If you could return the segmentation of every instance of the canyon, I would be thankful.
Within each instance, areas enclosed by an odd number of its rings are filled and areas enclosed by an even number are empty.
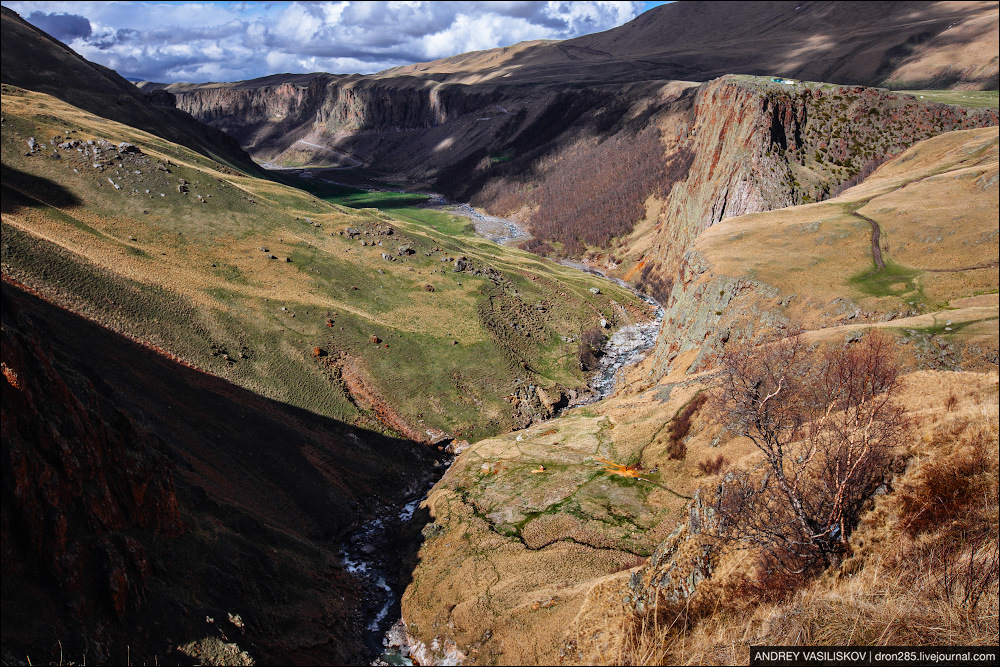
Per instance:
[[[864,597],[883,566],[909,582],[917,556],[986,565],[986,604],[996,604],[995,557],[975,549],[996,533],[998,308],[998,108],[947,103],[923,88],[996,91],[996,3],[675,3],[653,9],[617,29],[562,42],[532,42],[364,75],[278,74],[242,83],[129,84],[3,10],[3,661],[55,659],[64,646],[73,660],[216,664],[370,662],[383,629],[402,616],[387,638],[393,657],[423,664],[571,664],[642,661],[745,662],[747,643],[796,643],[796,621],[838,603],[859,619],[868,642],[907,643],[898,625],[937,596],[904,601],[918,586],[879,593],[903,621],[884,623]],[[857,345],[875,329],[887,335],[902,376],[898,401],[911,416],[912,435],[896,453],[892,477],[868,502],[841,563],[794,585],[772,575],[760,553],[720,551],[711,539],[717,498],[735,470],[760,460],[751,442],[717,417],[727,353],[789,337],[804,340],[816,354]],[[659,328],[648,355],[599,386],[604,401],[586,402],[599,345],[642,324]],[[996,629],[973,607],[932,620],[935,642],[976,644]],[[955,517],[914,518],[913,503],[954,485],[955,496],[930,501],[962,507],[975,539],[955,541]],[[530,238],[480,239],[471,220],[427,195],[428,190]],[[661,627],[662,611],[684,608],[684,623]],[[46,76],[29,75],[25,57],[39,63]]]

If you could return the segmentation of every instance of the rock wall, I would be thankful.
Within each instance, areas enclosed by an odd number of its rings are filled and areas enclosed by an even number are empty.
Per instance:
[[[178,107],[203,122],[222,129],[236,138],[257,158],[270,158],[284,150],[297,140],[317,130],[328,138],[340,133],[376,133],[429,128],[447,123],[462,115],[490,106],[497,98],[492,89],[465,90],[460,87],[429,83],[406,77],[387,83],[372,78],[319,74],[306,82],[247,83],[231,85],[169,86],[165,89],[175,94]]]

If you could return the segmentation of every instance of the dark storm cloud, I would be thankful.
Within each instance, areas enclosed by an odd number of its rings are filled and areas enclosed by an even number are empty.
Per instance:
[[[36,11],[31,13],[25,20],[59,40],[64,42],[77,38],[87,38],[93,33],[90,21],[85,17],[80,15],[64,13],[45,13]]]

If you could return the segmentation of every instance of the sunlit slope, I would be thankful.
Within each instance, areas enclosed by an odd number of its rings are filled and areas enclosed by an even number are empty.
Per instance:
[[[934,367],[976,367],[997,361],[998,222],[998,128],[992,128],[945,133],[917,144],[883,166],[861,184],[826,202],[726,219],[701,234],[671,297],[668,318],[691,325],[682,334],[665,331],[656,352],[661,358],[699,348],[698,368],[705,368],[727,343],[720,335],[710,336],[704,346],[699,336],[726,331],[728,340],[753,339],[774,331],[799,327],[829,335],[874,325],[897,331],[913,343],[918,365]],[[879,238],[873,251],[873,229]]]
[[[632,294],[584,274],[456,232],[455,220],[446,215],[396,220],[376,209],[357,211],[332,205],[302,191],[276,183],[245,176],[192,151],[133,128],[96,117],[44,94],[3,86],[3,273],[139,339],[150,342],[200,367],[267,396],[337,418],[425,439],[442,435],[496,432],[526,418],[511,407],[532,402],[542,415],[546,398],[582,384],[573,338],[604,316],[617,324],[641,313]],[[455,260],[465,257],[464,270],[456,272]]]

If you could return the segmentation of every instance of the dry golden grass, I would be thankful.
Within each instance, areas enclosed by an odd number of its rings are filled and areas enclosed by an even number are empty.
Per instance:
[[[876,312],[907,310],[914,306],[926,312],[956,299],[996,291],[998,243],[995,226],[998,215],[997,174],[998,138],[997,127],[951,132],[918,143],[883,166],[861,184],[826,202],[726,219],[700,234],[695,246],[711,264],[714,275],[747,276],[774,287],[784,295],[797,295],[787,313],[807,330],[828,326],[837,313],[828,312],[831,299],[850,297],[861,309]],[[860,277],[872,269],[870,224],[850,213],[854,209],[880,223],[883,256],[893,264],[888,268],[900,275],[896,284],[887,276],[871,282]]]
[[[627,619],[612,658],[616,664],[747,664],[751,645],[827,646],[832,645],[996,645],[998,641],[998,432],[997,374],[924,372],[906,375],[901,398],[913,420],[914,435],[907,448],[908,465],[885,494],[880,495],[851,538],[852,555],[813,581],[786,582],[779,576],[762,574],[758,561],[744,552],[723,556],[713,577],[702,584],[687,605]]]

